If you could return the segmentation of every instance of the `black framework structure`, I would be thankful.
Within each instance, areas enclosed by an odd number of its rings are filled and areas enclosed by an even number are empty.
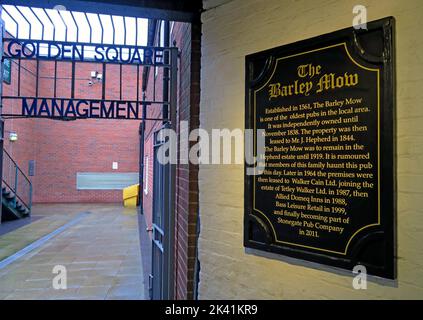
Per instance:
[[[19,101],[23,108],[8,113],[2,112],[3,118],[52,118],[66,120],[89,118],[117,119],[163,121],[170,121],[168,110],[170,101],[155,100],[147,101],[140,96],[141,79],[138,75],[136,81],[137,95],[135,100],[122,100],[123,84],[120,80],[120,100],[106,99],[106,89],[109,78],[106,65],[113,64],[120,65],[120,76],[122,76],[122,65],[135,65],[139,74],[140,68],[163,68],[168,74],[171,68],[170,57],[177,54],[178,49],[173,47],[153,47],[140,44],[140,18],[128,17],[119,17],[91,13],[43,9],[2,5],[2,14],[10,23],[8,35],[2,39],[4,58],[8,59],[17,66],[17,90],[15,95],[2,95],[3,101]],[[100,99],[75,99],[76,81],[75,70],[76,63],[95,63],[102,64],[102,95]],[[53,96],[40,96],[39,91],[39,80],[44,77],[39,74],[39,61],[52,61],[55,65],[55,72],[53,78]],[[22,60],[34,60],[37,64],[35,79],[35,96],[26,96],[22,94],[21,85],[21,73],[26,70],[22,65]],[[58,63],[68,64],[72,71],[72,76],[70,80],[70,94],[66,96],[57,96],[57,86],[58,80],[57,67]],[[163,118],[154,118],[147,116],[150,108],[163,106]],[[117,109],[124,106],[128,107],[126,115],[116,116]],[[79,110],[88,108],[90,112],[68,112],[75,108]],[[100,105],[100,112],[92,117],[90,114],[92,110],[97,110]],[[106,57],[116,57],[118,54],[120,59],[111,59]],[[177,80],[167,77],[166,81]],[[129,26],[135,28],[130,33]],[[80,40],[85,35],[85,41]]]

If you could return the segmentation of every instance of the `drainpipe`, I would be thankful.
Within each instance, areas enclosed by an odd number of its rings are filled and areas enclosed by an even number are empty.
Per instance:
[[[139,161],[139,182],[140,188],[139,199],[140,213],[143,214],[143,189],[144,181],[143,183],[144,177],[144,150],[145,142],[144,144],[145,132],[145,120],[142,120],[139,127],[140,142]],[[145,102],[146,96],[145,92],[143,92],[142,109],[142,114],[145,119],[146,116],[146,106]]]
[[[165,193],[165,197],[167,196],[169,200],[167,216],[167,223],[165,222],[167,226],[165,241],[166,241],[165,248],[167,247],[169,251],[165,256],[168,272],[167,276],[163,277],[166,279],[164,294],[165,292],[165,298],[170,300],[175,299],[176,284],[175,275],[175,247],[177,246],[174,241],[175,237],[175,205],[176,191],[175,180],[176,164],[169,164],[165,167],[168,171],[168,180],[170,187]],[[163,70],[163,102],[167,104],[163,104],[163,124],[168,125],[170,121],[173,121],[170,127],[176,130],[176,120],[174,115],[176,112],[176,104],[171,106],[174,110],[169,110],[169,105],[170,101],[169,96],[169,92],[170,70],[166,66]],[[168,20],[164,20],[164,36],[163,47],[170,47],[170,23]],[[170,66],[170,52],[164,52],[164,64]],[[172,96],[172,104],[175,97]],[[172,69],[173,73],[176,69]],[[176,68],[176,65],[172,67]]]
[[[140,140],[139,165],[140,169],[139,173],[140,193],[139,197],[140,209],[140,213],[143,214],[143,191],[144,169],[144,165],[145,131],[145,119],[140,124],[139,130]],[[143,68],[142,79],[142,90],[143,94],[142,113],[144,118],[147,117],[147,110],[145,102],[146,98],[146,91],[147,91],[150,68],[148,65]],[[149,19],[148,24],[148,33],[147,46],[153,46],[154,40],[154,36],[157,23],[156,19]]]
[[[169,103],[169,68],[163,68],[163,102]],[[170,47],[170,23],[168,20],[164,20],[166,21],[163,21],[164,25],[164,47]],[[163,115],[164,123],[168,122],[169,116],[169,106],[170,105],[167,104],[163,105]],[[169,66],[170,61],[169,52],[165,52],[164,55],[164,63]]]

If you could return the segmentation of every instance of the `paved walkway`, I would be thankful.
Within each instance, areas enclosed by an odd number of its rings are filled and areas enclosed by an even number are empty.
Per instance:
[[[0,237],[0,243],[7,244],[3,238],[16,239],[23,233],[41,236],[53,231],[51,226],[58,227],[76,219],[77,222],[36,249],[0,270],[0,299],[136,299],[144,299],[144,288],[139,239],[138,223],[136,209],[129,209],[123,208],[119,205],[67,205],[42,205],[34,206],[33,215],[41,215],[45,217],[19,229],[6,234]],[[53,278],[57,276],[53,272],[53,268],[58,265],[65,266],[67,273],[67,290],[57,290],[53,288]],[[79,215],[81,212],[89,212],[86,214]]]

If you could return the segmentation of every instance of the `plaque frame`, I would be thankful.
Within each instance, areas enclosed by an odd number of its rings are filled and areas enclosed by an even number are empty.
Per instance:
[[[396,103],[395,84],[395,18],[389,17],[367,23],[367,29],[356,29],[352,27],[252,54],[246,56],[245,65],[245,129],[255,129],[254,96],[254,90],[262,84],[265,79],[269,79],[269,72],[276,70],[275,65],[277,58],[287,57],[344,43],[353,61],[363,61],[367,64],[376,65],[380,71],[378,95],[379,102],[378,119],[378,198],[379,224],[371,225],[357,231],[350,240],[355,237],[353,245],[345,249],[345,254],[301,246],[297,244],[293,244],[276,242],[275,235],[271,222],[263,218],[264,213],[260,214],[254,209],[254,176],[247,175],[247,169],[254,167],[245,162],[244,169],[244,247],[278,254],[344,269],[352,270],[356,265],[364,265],[369,274],[389,279],[397,279],[396,214],[396,152],[395,107]]]

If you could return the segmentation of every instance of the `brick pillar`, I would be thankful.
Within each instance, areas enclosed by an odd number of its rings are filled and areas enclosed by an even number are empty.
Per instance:
[[[177,171],[177,198],[176,219],[175,242],[175,295],[176,299],[194,299],[196,255],[197,243],[196,237],[197,219],[199,210],[198,201],[198,165],[190,164],[179,164]],[[175,32],[175,38],[179,38],[178,46],[181,52],[179,71],[179,108],[178,112],[179,118],[179,122],[184,121],[188,121],[188,133],[199,127],[200,78],[201,32],[201,23],[193,23],[191,24],[181,24]],[[190,142],[190,147],[194,145],[197,142]],[[184,134],[179,128],[179,135]]]
[[[3,159],[4,137],[4,121],[2,117],[2,102],[1,97],[3,93],[3,38],[4,34],[3,29],[4,23],[1,17],[2,10],[2,6],[0,6],[0,184],[2,188],[3,174]],[[2,213],[2,205],[0,205],[0,223],[1,225]]]

